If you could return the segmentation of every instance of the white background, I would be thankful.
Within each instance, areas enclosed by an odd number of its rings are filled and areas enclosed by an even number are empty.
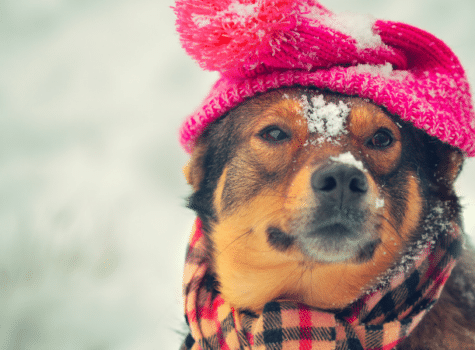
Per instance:
[[[0,350],[21,349],[178,349],[181,339],[180,331],[182,320],[180,289],[185,246],[194,215],[183,206],[189,191],[180,172],[188,157],[178,146],[177,129],[183,120],[201,101],[217,75],[201,71],[180,47],[174,27],[173,1],[162,0],[0,0]],[[475,81],[475,2],[471,0],[323,0],[323,4],[336,12],[348,11],[372,14],[378,18],[402,21],[430,31],[447,43],[460,58],[473,85]],[[458,193],[464,198],[466,231],[475,236],[475,162],[468,161],[458,184]]]

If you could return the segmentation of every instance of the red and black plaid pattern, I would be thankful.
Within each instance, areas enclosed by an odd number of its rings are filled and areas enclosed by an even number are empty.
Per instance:
[[[431,244],[430,240],[412,261],[411,268],[392,274],[388,281],[370,293],[366,294],[342,312],[336,314],[315,309],[299,303],[285,302],[271,302],[265,305],[262,314],[257,315],[250,312],[236,310],[226,303],[216,290],[214,278],[208,274],[208,263],[200,220],[197,219],[187,252],[184,277],[184,288],[185,318],[191,329],[180,350],[291,350],[331,349],[346,350],[381,350],[392,349],[412,331],[439,297],[443,287],[449,276],[461,251],[461,236],[459,227],[454,223]]]

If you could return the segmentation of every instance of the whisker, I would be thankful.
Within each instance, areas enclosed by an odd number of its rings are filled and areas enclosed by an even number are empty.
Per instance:
[[[297,281],[297,285],[300,284],[302,284],[303,277],[305,273],[308,269],[308,267],[306,264],[302,270],[301,265],[297,265],[291,274],[289,274],[289,278],[299,269],[301,269],[301,272],[299,277]]]
[[[229,247],[235,243],[240,239],[250,234],[250,231],[248,231],[242,234],[237,237],[232,241],[223,249],[219,252],[218,252],[217,256],[218,256],[225,252]]]
[[[299,266],[296,266],[293,270],[289,272],[286,279],[288,280],[289,279],[293,276],[295,275],[295,273],[299,268]],[[281,287],[280,285],[276,285],[272,290],[272,292],[271,294],[275,295],[279,294],[276,292],[280,292]],[[302,273],[297,283],[302,279],[303,273]]]
[[[377,214],[378,217],[381,218],[386,221],[393,230],[395,234],[396,235],[401,239],[403,239],[402,235],[399,233],[397,229],[394,225],[388,218],[381,214]]]
[[[218,256],[223,253],[233,245],[239,240],[245,237],[249,237],[255,228],[257,226],[263,222],[266,222],[269,217],[272,217],[281,212],[284,210],[282,208],[278,208],[278,209],[268,213],[264,216],[261,217],[258,222],[254,224],[251,230],[247,231],[242,234],[238,236],[232,241],[223,249],[218,253]],[[253,251],[262,252],[266,252],[273,251],[272,247],[268,250],[257,249],[257,248],[253,246],[249,249],[253,249]]]
[[[337,283],[334,284],[334,288],[331,290],[330,294],[334,294],[337,288],[338,287],[340,286],[347,269],[348,269],[348,265],[345,265],[343,272],[340,275],[340,277]]]
[[[310,269],[310,294],[313,298],[313,269]]]

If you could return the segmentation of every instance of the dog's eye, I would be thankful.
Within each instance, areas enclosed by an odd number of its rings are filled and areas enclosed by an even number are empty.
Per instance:
[[[263,130],[260,134],[261,137],[265,140],[270,142],[277,143],[287,140],[290,136],[285,132],[279,128],[275,126],[271,126]]]
[[[393,140],[393,137],[390,131],[385,129],[379,129],[368,142],[368,147],[383,149],[388,147],[392,144]]]

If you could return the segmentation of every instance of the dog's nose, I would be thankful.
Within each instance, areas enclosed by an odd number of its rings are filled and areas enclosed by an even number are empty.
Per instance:
[[[360,170],[355,167],[340,163],[331,163],[331,164],[315,171],[311,177],[311,184],[314,191],[318,198],[324,201],[342,205],[347,204],[355,204],[364,197],[368,190],[368,183],[365,174]]]

